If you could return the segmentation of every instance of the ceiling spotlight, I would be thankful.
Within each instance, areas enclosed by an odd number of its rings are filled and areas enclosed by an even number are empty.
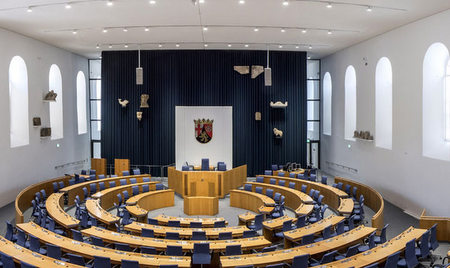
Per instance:
[[[307,33],[307,29],[303,29],[300,31],[304,34]]]
[[[123,46],[126,48],[128,48],[128,45],[126,44]]]
[[[327,33],[329,34],[327,35],[329,35],[333,34],[332,33],[331,29],[330,31],[329,29]]]
[[[66,3],[65,8],[67,9],[71,9],[72,7],[70,3]]]
[[[128,29],[127,28],[123,28],[123,32],[128,32]]]
[[[280,49],[284,47],[281,45],[278,46]]]
[[[282,33],[285,33],[286,31],[283,27],[281,30]]]
[[[108,31],[109,30],[105,28],[102,30],[103,33],[107,33]]]
[[[332,4],[333,3],[328,3],[326,6],[326,8],[331,9],[333,7]]]
[[[107,46],[111,49],[113,46],[111,45]]]
[[[311,56],[307,56],[307,59],[310,60],[311,58]]]
[[[372,12],[372,10],[373,10],[371,6],[368,6],[366,10],[368,12]]]
[[[245,4],[245,0],[240,0],[239,3],[240,4]]]
[[[158,47],[160,48],[164,45],[161,44],[159,44]]]
[[[77,34],[77,30],[73,30],[72,32],[74,35]]]
[[[204,0],[198,0],[199,3],[202,4],[206,1]]]
[[[107,6],[113,6],[114,4],[112,0],[108,0],[107,2]]]
[[[255,31],[253,32],[258,32],[260,30],[257,28],[252,29]]]
[[[299,49],[299,46],[295,46],[296,49]]]
[[[247,44],[245,44],[245,47],[248,48],[250,46]]]
[[[207,31],[208,29],[208,27],[203,27],[203,31]]]
[[[232,47],[232,44],[228,44],[228,47]]]
[[[284,0],[282,4],[284,5],[282,6],[288,6],[289,5],[289,1],[288,0]]]
[[[180,48],[180,44],[179,44],[174,45],[178,48],[179,46]]]
[[[148,32],[149,31],[149,27],[145,27],[144,31]]]
[[[208,44],[204,44],[204,47],[208,47]]]
[[[96,47],[96,49],[99,49],[100,47],[101,46],[97,44]]]
[[[156,1],[154,0],[150,0],[149,3],[150,4],[152,5],[156,4]]]
[[[313,47],[311,45],[307,48],[311,50]]]
[[[32,7],[28,7],[26,11],[29,13],[33,12]]]

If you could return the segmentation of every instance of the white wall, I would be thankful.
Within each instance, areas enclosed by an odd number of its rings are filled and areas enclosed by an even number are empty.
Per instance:
[[[201,158],[209,158],[210,165],[216,166],[218,161],[226,163],[227,169],[231,169],[233,164],[233,151],[232,153],[233,144],[232,140],[233,132],[232,127],[233,125],[232,106],[215,106],[211,107],[203,106],[176,106],[176,168],[180,170],[186,161],[191,165],[201,165]],[[214,120],[213,125],[213,137],[208,143],[204,144],[197,141],[194,134],[195,130],[194,123],[198,119],[207,119]]]
[[[57,166],[84,160],[89,161],[90,153],[89,134],[77,135],[76,78],[78,71],[83,71],[87,78],[88,72],[88,64],[87,59],[63,50],[15,33],[0,29],[0,121],[2,125],[0,129],[0,207],[14,201],[17,194],[28,185],[44,180],[73,172],[89,165],[87,161],[84,165],[69,165],[62,168],[54,169]],[[9,65],[12,58],[17,55],[21,56],[27,65],[29,89],[28,98],[29,107],[30,145],[10,149],[8,74]],[[64,138],[53,141],[49,139],[40,140],[40,129],[32,127],[32,117],[41,117],[43,126],[49,126],[49,104],[42,101],[44,93],[48,92],[49,80],[49,69],[52,64],[57,64],[62,72],[64,111]]]
[[[321,68],[322,76],[327,72],[331,74],[333,86],[332,127],[332,136],[322,135],[321,168],[332,174],[341,175],[358,180],[379,190],[384,198],[410,213],[419,216],[423,208],[427,208],[427,213],[433,215],[450,216],[450,162],[424,157],[422,153],[422,69],[424,56],[429,46],[436,42],[441,42],[450,48],[450,36],[447,29],[450,24],[450,11],[446,11],[394,30],[338,52],[323,59]],[[345,70],[348,65],[352,65],[356,68],[357,80],[357,129],[375,131],[375,73],[376,63],[382,57],[388,57],[392,64],[393,76],[393,129],[392,150],[377,148],[373,142],[344,140],[344,104],[345,100],[344,87]],[[345,168],[329,163],[333,163],[357,169],[356,173]],[[367,67],[363,58],[367,59]]]

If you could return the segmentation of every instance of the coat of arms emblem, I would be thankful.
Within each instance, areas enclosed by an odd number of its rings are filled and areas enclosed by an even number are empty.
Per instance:
[[[207,143],[212,139],[213,135],[213,121],[215,120],[206,119],[208,120],[202,119],[197,119],[199,120],[194,120],[195,132],[195,137],[197,141],[203,144]]]

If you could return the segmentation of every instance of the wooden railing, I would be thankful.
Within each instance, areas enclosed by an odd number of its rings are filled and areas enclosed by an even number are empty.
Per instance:
[[[426,211],[424,208],[423,211],[420,217],[419,224],[420,224],[420,228],[427,229],[431,228],[434,224],[437,224],[437,239],[440,241],[446,241],[450,242],[450,218],[448,217],[426,216]]]

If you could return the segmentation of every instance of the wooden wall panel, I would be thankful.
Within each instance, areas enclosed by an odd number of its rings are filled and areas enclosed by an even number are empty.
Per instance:
[[[97,176],[102,174],[106,176],[107,174],[107,160],[104,158],[92,158],[91,161],[91,169],[92,169],[96,170],[96,174]]]
[[[116,159],[114,160],[114,164],[115,174],[118,176],[123,176],[122,172],[125,171],[130,171],[131,174],[130,167],[130,160],[128,159]]]

